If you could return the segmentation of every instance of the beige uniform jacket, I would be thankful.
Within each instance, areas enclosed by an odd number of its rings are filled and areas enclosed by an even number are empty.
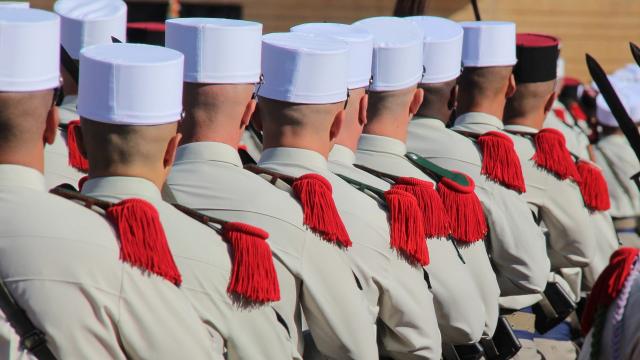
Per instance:
[[[537,166],[532,159],[536,151],[532,138],[509,133],[513,141],[520,160],[527,189],[523,196],[531,206],[536,215],[545,225],[549,234],[549,254],[553,270],[569,267],[584,267],[589,264],[595,253],[595,236],[591,229],[592,225],[579,188],[575,182],[568,180],[560,180],[551,173]],[[536,134],[537,130],[529,127],[513,125],[505,126],[505,130],[520,133],[524,133],[532,136]]]
[[[455,345],[479,341],[482,335],[486,319],[484,302],[469,299],[480,299],[483,292],[477,289],[478,285],[474,281],[471,265],[465,265],[459,258],[453,244],[447,238],[432,238],[427,240],[430,257],[430,264],[426,267],[432,286],[431,291],[434,297],[434,304],[439,328],[444,342]],[[329,155],[329,169],[336,174],[342,174],[383,190],[387,190],[391,186],[382,180],[354,167],[354,162],[394,175],[403,176],[411,176],[422,179],[432,181],[413,166],[401,155],[394,153],[394,148],[385,146],[384,140],[395,141],[387,138],[374,137],[383,140],[379,147],[359,150],[357,157],[349,148],[336,144]],[[361,139],[361,144],[371,136],[364,135]],[[489,287],[497,288],[494,278]],[[491,307],[496,307],[495,296]]]
[[[636,360],[640,358],[640,277],[638,275],[632,285],[623,315],[621,323],[615,327],[619,326],[618,344],[618,352],[620,360]],[[598,360],[610,360],[615,359],[613,354],[614,344],[614,313],[616,309],[616,301],[614,301],[608,310],[602,335],[601,350]],[[591,360],[591,355],[593,328],[586,338],[579,355],[578,360]]]
[[[329,171],[326,159],[318,152],[297,148],[271,148],[263,151],[259,166],[293,176],[315,173],[325,177],[333,186],[333,196],[338,210],[353,243],[348,250],[349,257],[366,292],[371,312],[372,319],[379,318],[382,324],[379,329],[383,352],[396,359],[438,359],[441,353],[441,337],[438,329],[432,296],[424,279],[423,268],[411,266],[403,260],[390,248],[389,229],[386,212],[381,209],[376,201],[357,190]]]
[[[143,273],[119,260],[119,243],[114,231],[102,216],[69,200],[47,193],[43,175],[34,169],[12,165],[0,165],[0,267],[0,275],[15,299],[38,328],[46,334],[49,345],[57,359],[221,359],[221,354],[216,354],[209,335],[183,293],[173,284],[157,276]],[[0,312],[0,359],[28,358],[29,354],[19,348],[19,339]]]
[[[611,203],[610,214],[614,217],[623,218],[640,216],[640,193],[637,187],[631,179],[631,176],[640,172],[640,163],[637,158],[627,139],[621,134],[614,134],[602,137],[594,147],[595,155],[595,160],[598,165],[603,171],[608,186]]]
[[[576,121],[562,103],[556,100],[553,105],[552,111],[548,112],[542,127],[556,129],[562,132],[566,140],[567,148],[573,153],[583,159],[590,159],[588,148],[590,142],[587,136],[579,126]],[[557,116],[553,110],[559,110],[563,112],[565,117],[564,121]]]
[[[86,195],[114,202],[130,198],[138,198],[148,201],[156,207],[174,257],[183,279],[181,287],[212,336],[212,341],[217,341],[219,335],[223,337],[229,359],[290,359],[296,357],[294,346],[290,342],[286,330],[278,321],[274,309],[269,305],[257,307],[244,307],[233,302],[226,291],[231,271],[230,248],[215,231],[183,214],[172,206],[162,200],[160,192],[154,184],[145,179],[133,177],[103,177],[88,180],[84,185],[82,191]]]
[[[68,150],[66,142],[66,131],[58,130],[55,141],[52,145],[45,146],[45,180],[47,188],[51,188],[64,183],[68,183],[77,187],[79,179],[86,175],[75,169],[68,164]],[[79,118],[76,112],[77,96],[65,96],[64,100],[59,109],[60,123],[66,124],[73,120],[77,120]]]
[[[243,169],[237,151],[227,144],[212,142],[202,142],[179,146],[176,161],[167,182],[178,202],[209,215],[235,221],[242,221],[264,228],[269,234],[269,242],[274,254],[286,267],[286,274],[280,274],[281,301],[274,305],[289,324],[291,334],[301,354],[303,348],[300,306],[317,347],[321,352],[332,358],[365,358],[377,355],[375,335],[364,294],[357,287],[346,252],[318,237],[304,227],[301,207],[289,193],[280,190],[260,177]]]
[[[519,194],[486,179],[481,173],[481,159],[478,148],[472,141],[461,135],[446,128],[443,123],[435,119],[418,118],[411,121],[409,125],[408,142],[408,150],[423,156],[443,167],[465,173],[472,177],[476,185],[476,192],[484,208],[489,227],[489,241],[487,245],[503,296],[528,295],[540,293],[545,287],[550,265],[546,252],[545,241],[543,233],[533,220],[529,207]]]

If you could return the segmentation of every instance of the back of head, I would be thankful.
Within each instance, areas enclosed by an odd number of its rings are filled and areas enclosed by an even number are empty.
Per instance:
[[[554,89],[556,84],[558,51],[558,40],[552,36],[524,33],[517,36],[517,54],[518,62],[514,68],[513,72],[517,87],[515,93],[509,98],[505,107],[504,122],[511,122],[517,119],[535,118],[535,128],[541,127],[545,113],[549,110],[554,98]]]
[[[332,38],[300,33],[274,33],[263,36],[263,49],[262,66],[264,82],[258,93],[260,97],[258,108],[264,134],[264,147],[289,146],[308,148],[324,153],[329,151],[337,133],[331,134],[337,116],[343,116],[343,102],[347,99],[348,47],[345,42]]]
[[[181,116],[183,57],[179,52],[161,47],[135,44],[103,44],[84,49],[80,56],[81,72],[79,88],[78,112],[82,120],[82,132],[90,166],[90,176],[132,175],[147,176],[157,176],[157,172],[163,173],[166,169],[166,150],[176,135],[177,123]]]
[[[0,59],[0,147],[4,162],[29,160],[22,157],[43,157],[44,141],[53,142],[57,122],[53,115],[54,94],[53,90],[59,86],[59,18],[55,14],[40,10],[24,8],[0,7],[0,51],[3,55]]]

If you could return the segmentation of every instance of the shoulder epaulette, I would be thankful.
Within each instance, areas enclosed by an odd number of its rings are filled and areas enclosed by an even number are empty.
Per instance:
[[[577,183],[581,180],[573,158],[566,146],[566,140],[563,134],[558,130],[551,128],[544,128],[533,136],[533,142],[536,150],[533,159],[537,166],[546,170],[553,174],[561,180],[571,179]]]
[[[517,192],[522,193],[526,192],[526,187],[519,157],[516,152],[513,141],[508,135],[498,131],[490,131],[477,137],[477,142],[482,153],[482,166],[481,173],[491,180]]]
[[[475,184],[472,178],[465,174],[448,170],[441,167],[421,156],[415,153],[409,152],[405,156],[412,164],[429,176],[437,180],[439,185],[437,189],[449,219],[450,223],[451,234],[456,240],[464,242],[474,242],[484,239],[488,232],[487,224],[483,209],[480,201],[475,193]]]
[[[277,181],[282,181],[291,187],[296,198],[302,206],[303,212],[303,221],[306,226],[325,240],[347,248],[353,245],[344,224],[339,214],[333,198],[331,183],[326,179],[320,175],[311,173],[296,177],[286,175],[256,166],[248,165],[245,169],[259,175],[266,175],[271,177],[273,185]]]
[[[66,124],[60,124],[59,126],[62,130],[66,132],[68,152],[68,165],[82,172],[86,173],[89,169],[89,165],[88,161],[81,153],[79,149],[78,140],[76,136],[76,128],[80,127],[80,120],[74,120]]]

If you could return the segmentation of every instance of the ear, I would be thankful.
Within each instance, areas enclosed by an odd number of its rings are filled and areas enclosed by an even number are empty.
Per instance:
[[[58,109],[54,104],[49,110],[47,116],[45,128],[43,136],[44,143],[50,145],[54,143],[58,130],[59,120],[59,116]]]
[[[515,93],[516,89],[516,84],[514,75],[513,74],[510,74],[506,93],[506,98],[510,98]]]
[[[177,148],[182,138],[182,133],[177,133],[172,137],[171,137],[167,145],[164,156],[163,161],[163,165],[166,170],[170,169],[174,163],[176,154]]]
[[[334,141],[338,136],[342,127],[342,125],[345,120],[345,113],[344,109],[340,109],[336,114],[331,125],[330,132],[329,136],[330,136],[329,140]]]
[[[424,90],[421,88],[417,88],[414,92],[409,108],[410,117],[417,113],[423,101],[424,97]]]
[[[358,125],[359,123],[360,127],[364,127],[367,123],[367,118],[368,98],[368,94],[364,94],[366,95],[362,96],[359,102]]]
[[[556,93],[554,92],[552,92],[548,97],[544,107],[544,113],[547,114],[552,108],[556,98]]]
[[[447,104],[448,108],[448,110],[452,110],[456,108],[457,106],[457,99],[459,88],[458,84],[456,84],[451,90]]]
[[[241,130],[244,130],[248,125],[251,120],[256,109],[256,100],[252,99],[246,104],[244,112],[242,116],[240,126]]]

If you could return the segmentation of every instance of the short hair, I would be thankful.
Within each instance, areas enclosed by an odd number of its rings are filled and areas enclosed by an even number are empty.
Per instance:
[[[504,120],[507,121],[512,118],[523,117],[527,116],[539,111],[544,107],[548,100],[549,96],[553,94],[556,80],[550,80],[552,81],[519,84],[515,92],[507,101],[505,107]]]
[[[480,98],[501,96],[505,85],[512,73],[513,66],[499,66],[495,67],[465,67],[460,76],[458,82],[460,89],[460,94],[465,97]]]

